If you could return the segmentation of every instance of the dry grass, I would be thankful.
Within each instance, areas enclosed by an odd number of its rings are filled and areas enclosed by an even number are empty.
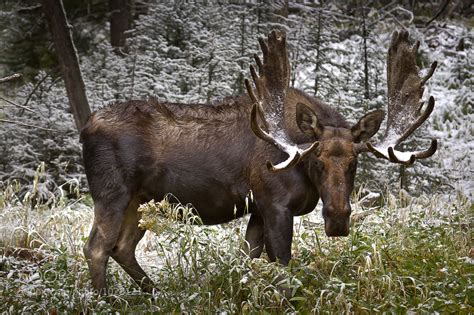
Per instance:
[[[288,268],[269,263],[264,259],[249,260],[241,252],[246,219],[241,219],[222,226],[189,225],[181,222],[199,223],[199,219],[192,215],[187,207],[169,204],[166,200],[159,203],[150,203],[143,206],[143,225],[157,234],[149,233],[139,250],[145,267],[160,289],[152,295],[141,293],[115,263],[109,265],[108,282],[117,292],[106,299],[96,297],[90,290],[90,280],[82,252],[82,247],[88,232],[92,218],[91,202],[88,196],[78,195],[76,199],[68,199],[60,188],[46,199],[34,189],[24,196],[19,196],[20,187],[13,183],[0,190],[0,247],[2,254],[0,265],[0,312],[18,312],[139,311],[208,313],[213,312],[246,313],[250,312],[361,313],[380,311],[394,313],[414,312],[419,313],[473,313],[473,260],[470,254],[473,204],[461,196],[422,196],[414,198],[404,195],[387,195],[380,202],[380,208],[365,213],[354,225],[348,238],[328,239],[315,216],[304,217],[296,223],[293,247],[293,260]],[[360,213],[367,210],[356,204],[356,211]]]

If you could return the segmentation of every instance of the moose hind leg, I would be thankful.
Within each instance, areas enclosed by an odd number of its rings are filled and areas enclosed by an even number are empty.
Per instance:
[[[259,258],[263,250],[264,246],[264,226],[263,219],[259,215],[255,214],[251,214],[249,222],[247,228],[245,237],[246,243],[244,246],[244,250],[247,255],[251,258]]]
[[[119,237],[112,252],[112,257],[132,278],[142,289],[143,291],[151,293],[154,287],[155,287],[153,282],[137,262],[135,254],[136,246],[145,234],[145,230],[138,227],[139,217],[137,210],[139,203],[137,202],[131,202],[126,211],[122,224]]]
[[[93,288],[100,294],[106,294],[106,268],[108,260],[117,241],[120,231],[120,227],[123,221],[124,213],[129,201],[128,194],[123,194],[112,201],[107,203],[95,201],[94,220],[89,238],[84,247],[84,253],[89,267]]]

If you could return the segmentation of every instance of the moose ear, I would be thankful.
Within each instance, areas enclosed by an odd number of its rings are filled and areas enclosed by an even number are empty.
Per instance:
[[[384,118],[385,114],[383,110],[376,110],[371,112],[370,112],[362,117],[356,125],[354,125],[351,129],[352,136],[354,137],[354,142],[362,142],[366,141],[372,137],[379,129],[382,122]]]
[[[296,108],[296,118],[297,124],[300,130],[307,135],[313,137],[318,138],[322,135],[324,128],[320,123],[315,112],[308,106],[302,103],[297,103]]]

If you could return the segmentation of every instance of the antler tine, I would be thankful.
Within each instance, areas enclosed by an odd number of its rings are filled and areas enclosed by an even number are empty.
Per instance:
[[[388,147],[388,151],[389,159],[391,162],[398,163],[406,165],[412,165],[415,161],[416,158],[414,154],[412,154],[408,160],[402,160],[395,155],[395,150],[392,148],[394,147]]]
[[[280,163],[275,166],[268,160],[266,163],[267,168],[272,171],[275,172],[286,169],[293,166],[299,161],[301,156],[297,149],[292,151],[294,152],[288,153],[287,151],[285,147],[273,137],[269,134],[260,128],[257,119],[257,112],[260,112],[261,110],[258,103],[254,103],[251,110],[251,117],[250,119],[252,131],[261,139],[274,145],[283,151],[287,152],[289,155],[289,158],[283,162]]]
[[[281,144],[277,142],[274,138],[270,137],[272,136],[262,129],[260,127],[257,120],[257,112],[260,112],[258,103],[254,103],[251,110],[251,114],[250,118],[251,128],[256,135],[263,140],[268,142],[276,146],[281,149],[282,149]],[[259,116],[262,114],[258,114]]]
[[[423,124],[433,111],[435,102],[434,97],[430,96],[427,107],[426,108],[423,113],[416,120],[400,137],[396,142],[396,144],[398,144],[402,142],[412,134],[417,128]]]
[[[394,32],[388,53],[387,66],[388,99],[389,97],[387,127],[384,138],[381,144],[376,146],[370,143],[365,144],[368,151],[372,152],[376,157],[383,158],[395,163],[400,163],[406,165],[411,165],[418,159],[423,159],[431,156],[437,151],[437,141],[433,139],[429,148],[423,151],[407,152],[398,151],[394,148],[405,140],[420,126],[424,123],[432,112],[435,104],[434,98],[430,96],[427,107],[422,111],[423,104],[420,100],[424,91],[424,86],[427,80],[431,78],[437,66],[437,61],[433,62],[427,74],[422,78],[419,74],[419,70],[416,64],[416,54],[421,43],[418,40],[411,48],[409,43],[407,30],[400,32]],[[364,147],[359,151],[365,151]]]
[[[255,55],[254,53],[254,58],[256,63],[258,67],[259,73],[259,75],[262,75],[263,73],[263,64],[261,60],[256,53]]]
[[[432,138],[430,146],[427,150],[412,152],[413,153],[407,153],[395,150],[393,147],[387,147],[387,154],[379,151],[379,148],[374,147],[370,142],[366,143],[368,150],[373,153],[376,157],[388,159],[390,162],[397,163],[405,165],[412,165],[418,159],[424,159],[432,156],[436,152],[437,148],[437,140]],[[407,154],[410,156],[407,159]],[[405,159],[401,158],[405,156]]]
[[[420,45],[420,41],[416,41],[416,42],[412,50],[412,52],[415,58],[416,58],[416,55],[418,51]]]
[[[251,86],[251,84],[248,79],[245,79],[244,82],[248,93],[254,105],[257,104],[259,104],[259,102]],[[259,110],[259,115],[264,124],[266,129],[268,129],[268,125],[261,113]],[[253,123],[252,119],[251,118],[251,127]],[[251,67],[251,73],[252,71],[252,65]],[[254,78],[254,82],[256,82],[255,80]],[[251,76],[254,77],[254,75]]]
[[[295,165],[305,157],[312,152],[319,146],[319,142],[317,141],[308,146],[306,149],[297,148],[297,150],[290,151],[289,156],[286,160],[276,165],[273,165],[272,162],[268,161],[266,162],[267,168],[271,171],[276,172],[288,169]]]
[[[258,38],[258,42],[259,42],[263,55],[264,59],[264,62],[268,56],[268,50],[269,52],[268,46],[263,38]]]
[[[301,159],[316,149],[320,142],[313,142],[308,148],[302,149],[296,146],[291,146],[278,140],[274,137],[265,131],[259,126],[257,118],[261,109],[258,102],[253,104],[251,111],[250,124],[251,122],[251,128],[256,135],[263,140],[272,144],[288,154],[289,156],[286,160],[276,165],[267,160],[266,164],[268,169],[274,172],[280,171],[291,167],[298,163]]]
[[[245,79],[244,81],[248,94],[251,99],[253,103],[254,104],[258,102],[257,97],[256,99],[255,93],[254,93],[250,83],[248,79]]]
[[[257,91],[257,95],[262,95],[264,91],[263,89],[264,89],[262,85],[263,85],[261,81],[261,77],[257,74],[255,69],[253,65],[250,65],[250,71],[251,75],[256,87]]]
[[[437,61],[434,61],[431,66],[429,71],[422,80],[420,84],[421,84],[422,87],[432,76],[434,72],[437,67]]]
[[[255,91],[252,87],[249,80],[245,80],[245,85],[248,93],[253,103],[250,115],[250,122],[251,128],[257,137],[275,146],[289,156],[286,160],[276,165],[267,162],[268,169],[275,172],[290,168],[299,162],[301,158],[308,154],[318,146],[317,142],[312,144],[306,148],[300,147],[291,141],[284,129],[285,125],[284,120],[284,108],[289,85],[289,79],[290,75],[286,44],[286,37],[284,33],[272,31],[266,40],[261,38],[258,40],[263,54],[263,61],[256,55],[253,55],[258,69],[258,73],[253,65],[250,66],[250,73],[255,85]],[[260,127],[259,120],[264,124],[265,130]],[[269,117],[268,121],[265,117]]]
[[[437,140],[432,138],[430,146],[427,150],[421,151],[415,153],[415,157],[418,159],[422,159],[430,157],[437,151]]]

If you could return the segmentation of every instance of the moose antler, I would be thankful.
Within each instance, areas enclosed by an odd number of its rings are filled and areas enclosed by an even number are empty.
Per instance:
[[[435,101],[431,96],[426,107],[422,112],[424,102],[420,102],[424,91],[424,85],[428,79],[432,76],[437,66],[437,61],[433,62],[429,71],[424,77],[420,77],[419,73],[419,69],[416,64],[416,55],[420,44],[418,40],[415,45],[411,48],[408,38],[408,31],[394,32],[388,53],[387,64],[388,108],[388,116],[386,132],[382,141],[379,145],[374,146],[372,143],[368,142],[364,151],[371,151],[375,156],[386,159],[392,162],[406,165],[410,165],[414,163],[416,159],[423,159],[431,156],[437,151],[437,141],[432,138],[430,147],[426,150],[410,152],[404,152],[398,151],[394,148],[411,135],[429,116],[433,110]]]
[[[289,86],[290,70],[286,45],[286,37],[284,33],[273,31],[268,35],[268,40],[260,38],[259,42],[263,55],[263,63],[255,53],[254,57],[258,68],[258,74],[253,65],[250,66],[250,72],[256,88],[256,94],[252,88],[249,80],[245,80],[246,89],[253,103],[250,118],[251,127],[254,133],[261,139],[274,145],[287,154],[288,154],[288,159],[274,166],[270,161],[266,161],[268,169],[275,172],[289,168],[297,163],[302,158],[317,147],[318,141],[304,148],[300,147],[292,142],[284,130],[284,107]],[[259,118],[262,122],[266,130],[262,129],[259,123]]]

